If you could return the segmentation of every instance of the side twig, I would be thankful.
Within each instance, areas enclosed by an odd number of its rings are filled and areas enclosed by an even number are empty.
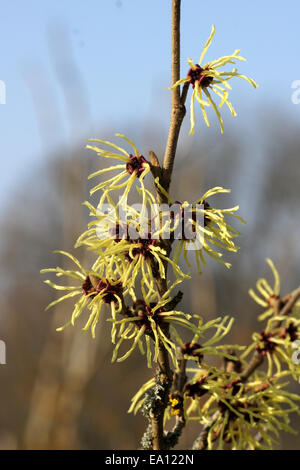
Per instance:
[[[294,306],[300,297],[300,287],[298,287],[293,295],[289,295],[282,299],[281,303],[279,298],[271,304],[275,316],[287,316],[292,310]],[[194,442],[193,446],[193,450],[205,450],[207,447],[207,438],[210,430],[216,422],[219,416],[220,412],[216,411],[209,422],[203,427],[201,432],[197,438]],[[249,378],[255,371],[264,361],[264,356],[257,351],[254,351],[253,355],[251,360],[245,369],[241,372],[240,377],[243,382],[246,382]],[[230,361],[229,361],[226,366],[233,366]],[[259,439],[262,440],[262,437],[259,433]],[[256,438],[258,439],[258,435]],[[278,325],[274,326],[277,327]]]

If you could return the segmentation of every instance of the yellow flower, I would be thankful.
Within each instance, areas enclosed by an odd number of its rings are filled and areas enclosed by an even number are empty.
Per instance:
[[[151,368],[152,359],[151,340],[154,344],[154,352],[153,361],[157,362],[160,344],[164,346],[169,354],[175,367],[177,366],[177,346],[173,339],[168,337],[165,328],[170,325],[176,341],[178,337],[175,327],[180,326],[197,334],[198,330],[197,326],[190,322],[191,316],[180,311],[172,310],[167,310],[171,300],[170,293],[180,281],[178,280],[172,285],[164,295],[160,299],[156,292],[150,291],[144,294],[144,299],[138,299],[132,290],[131,293],[134,302],[131,308],[128,309],[124,319],[118,320],[111,320],[119,330],[117,334],[118,341],[114,350],[112,361],[122,362],[127,359],[138,346],[140,350],[144,355],[144,345],[146,348],[147,366]],[[118,358],[120,346],[127,340],[132,341],[132,345],[127,352]]]
[[[267,309],[257,318],[261,321],[269,317],[275,312],[272,305],[273,301],[279,301],[279,307],[281,308],[284,304],[287,298],[282,299],[280,296],[280,277],[278,272],[271,259],[267,258],[266,261],[270,267],[272,271],[274,278],[274,285],[272,288],[265,278],[259,278],[256,284],[258,295],[252,288],[248,291],[250,296],[256,301],[254,302]],[[300,301],[295,302],[295,307],[300,307]],[[294,295],[294,291],[290,294]]]
[[[171,325],[171,331],[176,337],[177,341],[181,348],[181,352],[186,359],[198,359],[200,363],[203,363],[203,357],[206,355],[213,355],[235,360],[233,356],[225,351],[232,350],[243,350],[244,346],[232,345],[217,345],[230,331],[234,322],[234,318],[230,318],[229,316],[219,317],[206,323],[203,323],[203,318],[198,315],[194,315],[194,318],[198,320],[198,325],[193,338],[191,342],[183,343],[183,342],[175,329]],[[199,338],[203,338],[209,329],[216,329],[215,333],[208,339],[198,344]]]
[[[93,266],[91,270],[84,269],[76,258],[67,252],[59,251],[58,252],[70,258],[77,266],[80,270],[66,270],[59,267],[55,268],[42,269],[40,273],[55,273],[57,277],[65,276],[74,280],[79,281],[80,285],[58,285],[49,280],[43,281],[53,288],[60,291],[69,291],[69,293],[50,303],[46,309],[47,310],[61,302],[75,296],[81,296],[75,304],[70,321],[65,325],[56,330],[61,331],[70,325],[74,326],[75,322],[81,315],[86,307],[90,312],[88,319],[82,331],[91,330],[92,336],[95,337],[95,330],[104,304],[110,305],[112,318],[116,320],[116,314],[121,312],[123,307],[123,297],[128,293],[128,289],[123,282],[121,278],[113,278],[108,276],[109,268],[103,264],[98,266],[99,270],[95,271]],[[112,334],[112,341],[114,344],[116,331],[113,323]]]
[[[105,158],[110,158],[118,160],[123,163],[99,170],[89,175],[89,179],[107,172],[118,170],[124,170],[119,172],[113,177],[95,186],[90,192],[92,194],[99,190],[104,190],[106,195],[110,191],[125,188],[123,196],[123,200],[126,200],[129,192],[135,181],[138,179],[144,191],[143,179],[150,170],[150,166],[142,154],[140,154],[134,143],[122,134],[116,133],[115,136],[120,137],[129,143],[133,149],[133,153],[129,153],[124,149],[113,143],[99,139],[88,139],[88,142],[94,142],[103,144],[118,151],[118,153],[112,150],[103,149],[97,146],[91,145],[88,144],[86,147],[94,151],[99,155]]]
[[[228,224],[225,216],[231,216],[237,218],[240,222],[245,223],[243,219],[235,214],[239,206],[226,209],[220,209],[214,208],[206,201],[210,197],[222,193],[230,193],[231,190],[220,187],[215,187],[207,191],[202,197],[191,204],[187,202],[182,203],[173,201],[171,197],[165,192],[159,183],[158,179],[156,179],[156,184],[168,199],[171,205],[171,210],[175,213],[173,226],[170,230],[174,233],[177,244],[174,251],[174,262],[178,264],[182,251],[187,266],[190,267],[188,256],[188,252],[194,253],[197,264],[199,274],[202,273],[201,265],[206,265],[205,254],[223,264],[228,268],[232,267],[229,263],[222,260],[222,249],[231,252],[237,252],[240,248],[234,244],[234,240],[240,233]],[[181,236],[176,236],[177,228],[181,229],[179,235]],[[177,209],[179,205],[179,212]]]
[[[255,349],[262,357],[266,357],[268,365],[267,374],[268,377],[272,377],[274,370],[274,365],[276,369],[276,374],[280,374],[282,370],[288,368],[290,371],[294,379],[300,381],[300,369],[299,364],[293,362],[293,343],[300,337],[300,319],[295,316],[290,316],[274,315],[268,320],[266,328],[259,333],[255,332],[253,335],[253,342],[242,355],[241,360],[248,356],[251,351]]]
[[[268,309],[261,315],[260,314],[259,320],[263,320],[269,316],[273,314],[273,309],[270,303],[272,299],[279,299],[280,289],[280,279],[279,274],[273,263],[271,259],[267,258],[266,261],[270,267],[272,271],[274,278],[274,284],[273,289],[265,278],[260,278],[256,283],[256,287],[258,292],[260,296],[256,294],[256,293],[252,288],[249,290],[249,294],[255,301],[257,303],[261,306]]]
[[[255,89],[258,86],[255,81],[245,75],[239,74],[236,68],[233,68],[232,71],[224,72],[219,71],[220,68],[228,64],[235,64],[235,61],[245,61],[245,59],[237,54],[241,51],[236,49],[232,55],[224,56],[203,65],[201,65],[203,59],[211,43],[215,33],[215,27],[212,25],[212,31],[202,51],[198,64],[194,64],[190,57],[188,61],[190,68],[186,77],[176,82],[171,88],[174,88],[182,84],[187,83],[192,85],[193,91],[190,108],[190,117],[191,125],[190,134],[194,134],[195,118],[194,109],[195,99],[199,102],[202,113],[207,126],[211,126],[206,113],[205,108],[211,106],[217,115],[220,125],[222,134],[224,132],[223,121],[218,107],[212,98],[209,90],[214,92],[220,99],[219,108],[226,104],[233,116],[237,115],[232,105],[228,99],[228,90],[232,90],[228,81],[235,77],[239,77],[249,82]]]

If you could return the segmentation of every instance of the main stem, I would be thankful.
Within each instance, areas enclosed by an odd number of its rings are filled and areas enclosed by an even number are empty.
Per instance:
[[[160,183],[167,192],[169,190],[180,129],[185,113],[185,104],[181,102],[180,87],[176,87],[172,92],[171,117],[169,131],[161,174]],[[172,371],[170,366],[168,353],[163,344],[160,344],[158,357],[159,373],[160,382],[164,384],[164,390],[159,407],[151,417],[152,431],[152,440],[153,450],[160,450],[166,448],[164,440],[164,415],[168,402],[169,391],[172,384]],[[176,83],[180,77],[180,18],[181,0],[172,0],[172,41],[171,74],[172,85]],[[158,277],[156,281],[160,297],[167,291],[167,284],[166,279],[161,279]],[[171,247],[169,244],[166,251],[169,256]],[[168,328],[164,334],[169,335]],[[165,262],[165,272],[167,272],[167,266]]]
[[[178,141],[181,125],[186,112],[184,103],[185,99],[181,99],[179,86],[178,86],[172,90],[171,116],[169,132],[164,157],[162,172],[162,185],[167,192],[169,190]],[[180,78],[180,27],[181,5],[181,0],[172,0],[172,41],[171,64],[171,81],[173,86]]]

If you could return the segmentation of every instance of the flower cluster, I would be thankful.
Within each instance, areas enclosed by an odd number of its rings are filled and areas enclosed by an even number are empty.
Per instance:
[[[272,303],[273,315],[268,314],[266,329],[253,335],[253,343],[238,358],[237,351],[242,351],[245,347],[219,344],[231,328],[233,319],[219,318],[206,323],[199,317],[195,315],[199,322],[191,340],[184,343],[171,322],[170,330],[177,342],[181,359],[175,370],[175,375],[180,373],[182,363],[193,362],[195,367],[185,367],[186,381],[182,391],[172,388],[165,418],[173,416],[187,421],[197,421],[205,427],[206,445],[208,449],[222,449],[229,446],[232,450],[249,449],[273,449],[281,431],[295,433],[290,424],[290,413],[300,413],[298,404],[299,396],[287,390],[289,382],[284,379],[290,376],[297,379],[300,375],[300,368],[291,362],[292,343],[299,338],[299,329],[300,321],[296,305],[287,317],[280,314],[290,296],[280,299],[280,281],[278,273],[271,260],[266,260],[274,273],[275,283],[273,289],[266,281],[260,279],[257,284],[258,290],[266,300],[264,307]],[[251,379],[242,372],[249,369],[250,364],[246,359],[252,349],[268,361],[267,371],[253,370]],[[155,378],[143,385],[134,397],[129,411],[136,413],[143,405],[149,392],[155,385]],[[225,368],[210,365],[206,360],[207,355],[217,355],[225,359]],[[202,337],[213,327],[216,333],[206,340]],[[232,364],[233,368],[227,368],[228,361]],[[273,301],[276,301],[278,306],[274,306]]]
[[[207,427],[207,449],[222,449],[228,444],[232,450],[272,449],[276,443],[280,430],[296,434],[290,425],[289,415],[294,412],[300,414],[299,407],[296,402],[300,399],[298,395],[285,391],[287,384],[279,381],[287,375],[282,373],[267,379],[264,373],[256,373],[252,381],[245,384],[237,374],[227,374],[220,370],[210,371],[209,375],[205,370],[198,373],[198,379],[186,386],[185,400],[188,420],[197,420]],[[205,402],[205,394],[209,395]]]
[[[183,224],[183,215],[186,211],[187,203],[174,202],[169,209],[171,215],[175,205],[176,215],[170,218],[169,222],[163,223],[164,209],[156,208],[153,215],[148,213],[157,205],[154,196],[144,185],[143,181],[150,169],[150,165],[138,150],[134,143],[122,134],[115,134],[131,145],[132,153],[111,142],[99,139],[89,139],[97,145],[86,145],[102,157],[118,160],[122,163],[102,169],[90,175],[91,178],[116,170],[115,176],[100,183],[91,190],[91,195],[97,191],[102,191],[97,208],[87,200],[84,204],[88,207],[93,218],[84,232],[77,240],[75,247],[83,246],[97,256],[90,270],[83,269],[76,258],[66,253],[80,268],[80,272],[58,268],[45,270],[41,272],[54,272],[59,276],[65,275],[81,282],[81,289],[77,286],[62,286],[46,281],[51,286],[58,290],[72,291],[49,305],[53,306],[64,300],[80,294],[69,324],[73,324],[87,306],[90,313],[83,331],[90,329],[94,337],[102,306],[108,303],[111,307],[112,333],[112,341],[115,342],[118,329],[118,341],[112,358],[116,359],[120,347],[124,340],[133,339],[133,343],[129,351],[118,360],[128,357],[138,344],[142,351],[142,337],[146,337],[147,358],[150,365],[149,338],[154,339],[155,349],[154,360],[157,360],[160,341],[171,355],[174,364],[176,363],[175,344],[164,332],[164,325],[169,324],[180,324],[195,332],[196,325],[188,322],[191,316],[167,308],[170,290],[190,275],[183,272],[179,266],[179,259],[182,251],[188,267],[191,267],[186,253],[192,247],[195,253],[199,274],[201,274],[201,265],[207,264],[203,253],[229,267],[229,263],[223,261],[220,249],[235,252],[239,249],[234,243],[234,239],[239,233],[227,223],[226,216],[232,216],[244,221],[235,214],[239,206],[228,209],[214,209],[206,200],[213,195],[230,191],[220,187],[211,189],[192,205],[193,208],[183,228],[191,233],[195,232],[197,238],[196,242],[184,233],[177,243],[173,257],[170,257],[170,249],[177,228]],[[163,297],[157,297],[157,280],[166,280],[166,270],[170,265],[175,277],[175,283]],[[138,282],[140,287],[144,304],[144,325],[136,310],[135,288]],[[128,201],[128,194],[135,185],[140,203],[129,206]],[[173,203],[157,178],[154,183],[166,195],[168,202]],[[121,192],[118,202],[114,202],[112,195],[116,191]],[[198,215],[202,216],[203,223],[198,222]],[[116,318],[118,313],[122,315],[121,319]]]
[[[267,358],[268,364],[268,369],[267,376],[272,377],[274,365],[276,368],[276,373],[280,374],[283,366],[287,366],[292,373],[295,379],[300,379],[300,369],[298,364],[294,364],[292,359],[293,355],[293,344],[300,336],[300,316],[298,310],[300,302],[296,302],[292,311],[287,315],[282,314],[283,309],[291,296],[281,297],[280,292],[280,278],[277,270],[271,260],[266,259],[273,273],[275,279],[273,289],[269,284],[266,279],[260,278],[256,284],[257,290],[260,295],[259,297],[252,288],[248,292],[258,304],[267,309],[259,317],[260,320],[268,319],[265,329],[258,333],[253,333],[253,342],[245,352],[243,357],[247,357],[250,352],[255,349],[261,355]]]
[[[229,319],[228,317],[220,318],[204,323],[202,318],[194,314],[194,318],[198,319],[198,325],[195,325],[189,321],[192,316],[187,316],[181,312],[165,312],[165,315],[156,311],[156,318],[153,318],[153,312],[151,322],[156,323],[154,330],[159,331],[156,325],[168,322],[170,327],[170,331],[174,338],[174,342],[168,342],[167,344],[170,355],[174,360],[175,371],[179,372],[178,367],[178,361],[175,353],[179,351],[181,356],[187,361],[191,360],[196,362],[205,374],[205,378],[209,377],[209,380],[213,380],[219,376],[219,372],[216,368],[210,367],[204,359],[206,355],[218,356],[232,360],[236,358],[225,351],[230,350],[243,350],[241,346],[224,345],[216,344],[221,342],[231,329],[233,322],[233,318]],[[145,394],[154,384],[151,380],[144,384],[132,399],[132,403],[129,412],[137,412],[142,405],[145,398]],[[170,394],[170,405],[171,415],[176,416],[183,403],[181,394],[176,393]],[[187,343],[183,342],[177,330],[177,326],[181,326],[190,331],[194,334],[191,342]],[[144,310],[142,310],[142,321],[139,326],[144,326],[146,333],[148,325],[148,333],[152,334],[149,323],[149,317],[145,317]],[[215,329],[214,334],[208,339],[201,341],[201,346],[198,342],[199,338],[203,338],[210,329]],[[185,388],[186,396],[193,393],[192,387],[192,383],[188,383]],[[192,382],[199,379],[199,372],[198,370]],[[187,369],[188,372],[195,372],[196,369]],[[138,317],[135,317],[131,320],[138,322]],[[169,338],[161,337],[162,342]],[[177,313],[176,317],[173,313]],[[144,322],[147,318],[147,323]]]
[[[58,290],[66,290],[71,292],[52,302],[48,308],[64,300],[80,294],[80,299],[76,303],[70,322],[66,326],[74,323],[86,307],[91,311],[83,331],[90,330],[95,337],[95,329],[99,319],[101,310],[103,304],[110,304],[113,323],[112,330],[112,341],[115,342],[116,328],[116,314],[127,315],[128,309],[124,299],[128,294],[131,302],[134,292],[134,288],[138,278],[144,299],[155,293],[154,283],[156,278],[165,279],[167,265],[172,267],[176,277],[175,285],[188,276],[182,272],[178,265],[170,259],[166,251],[159,242],[159,232],[153,233],[147,230],[141,231],[144,223],[149,224],[145,215],[146,207],[150,200],[150,192],[144,188],[143,179],[149,171],[149,165],[131,141],[121,134],[116,134],[132,145],[133,154],[110,142],[97,139],[91,139],[117,151],[107,150],[89,145],[87,147],[93,149],[102,157],[122,160],[125,164],[109,167],[92,174],[91,177],[113,170],[124,170],[92,189],[91,194],[101,189],[102,193],[98,207],[94,207],[90,202],[84,202],[94,219],[89,223],[88,228],[78,239],[75,246],[83,246],[97,257],[90,270],[84,269],[75,257],[65,252],[62,253],[72,259],[80,271],[69,270],[58,268],[45,269],[41,272],[52,272],[59,276],[63,275],[81,282],[81,286],[56,285],[48,279],[46,283]],[[136,210],[127,204],[128,195],[135,181],[139,182],[138,194],[142,194],[141,211]],[[116,190],[124,190],[118,203],[114,203],[110,193]],[[120,219],[117,212],[122,209],[126,214],[127,220]],[[159,310],[167,301],[164,297],[157,306]],[[123,340],[128,333],[128,328],[122,334]],[[134,344],[140,344],[140,333]],[[108,212],[104,210],[108,204],[110,208]],[[174,311],[173,316],[178,315]]]

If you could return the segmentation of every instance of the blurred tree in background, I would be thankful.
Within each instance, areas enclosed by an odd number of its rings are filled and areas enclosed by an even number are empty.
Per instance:
[[[89,187],[86,177],[91,170],[97,169],[83,147],[89,124],[88,106],[84,99],[84,87],[63,31],[49,32],[49,45],[58,79],[66,98],[65,102],[70,119],[70,134],[78,138],[70,145],[48,156],[46,139],[51,139],[48,118],[43,111],[43,105],[49,101],[49,96],[40,96],[31,76],[26,78],[32,92],[45,151],[41,156],[39,166],[32,168],[32,174],[14,191],[2,215],[0,251],[1,273],[0,297],[1,315],[0,324],[1,338],[7,343],[7,364],[2,370],[0,421],[0,448],[93,449],[134,448],[144,430],[145,423],[142,416],[135,417],[124,412],[129,408],[129,399],[140,385],[150,378],[142,358],[134,353],[129,363],[110,365],[111,349],[108,326],[103,320],[94,341],[87,335],[82,335],[79,328],[70,328],[60,335],[54,330],[69,317],[68,304],[59,304],[54,311],[44,313],[44,308],[56,295],[42,283],[39,272],[42,267],[57,264],[52,251],[58,248],[69,249],[86,224],[88,210],[78,208],[87,195]],[[195,276],[184,299],[183,309],[197,311],[200,304],[205,321],[219,314],[229,314],[237,318],[228,342],[246,344],[253,329],[260,329],[256,319],[260,308],[248,297],[248,288],[253,285],[259,273],[269,275],[263,260],[267,255],[272,258],[285,281],[284,292],[292,289],[300,277],[299,222],[297,215],[300,197],[299,132],[290,116],[283,116],[279,110],[270,108],[260,115],[255,131],[255,139],[243,128],[241,132],[242,138],[227,132],[226,137],[215,139],[213,146],[205,135],[180,148],[174,178],[177,182],[178,199],[194,200],[199,193],[218,185],[232,188],[232,204],[241,201],[241,215],[248,221],[240,240],[241,250],[230,271],[226,271],[216,263],[210,263],[201,280]],[[122,132],[139,134],[143,148],[153,148],[158,154],[163,145],[161,129],[148,126],[146,131],[137,122],[130,122]],[[184,431],[180,446],[185,449],[198,432],[192,426]],[[297,436],[283,435],[281,447],[286,449],[299,448]],[[106,129],[97,129],[97,134],[109,136],[112,132],[106,123]],[[294,416],[293,428],[299,429],[300,419]],[[52,124],[56,119],[55,106],[52,102]]]

